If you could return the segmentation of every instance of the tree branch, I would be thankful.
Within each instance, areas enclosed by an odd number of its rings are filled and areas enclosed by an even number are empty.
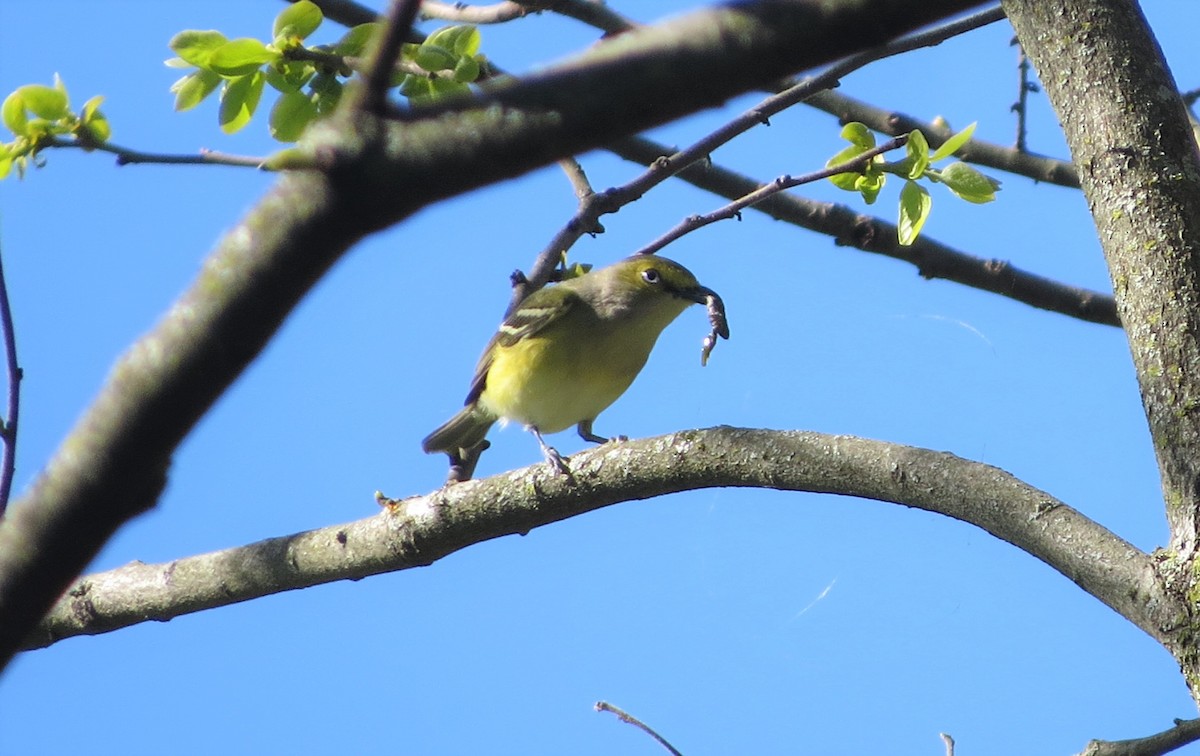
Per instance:
[[[1112,275],[1118,306],[1130,344],[1160,468],[1173,544],[1187,560],[1200,544],[1200,387],[1200,268],[1195,251],[1200,248],[1200,197],[1189,177],[1200,176],[1200,160],[1178,88],[1142,14],[1135,4],[1114,4],[1098,0],[1066,0],[1050,5],[1026,0],[1012,0],[1004,3],[1024,48],[1038,68],[1047,93],[1063,127],[1075,164],[1084,167],[1080,177]],[[1145,61],[1129,67],[1128,60]]]
[[[409,35],[421,4],[420,0],[391,0],[381,31],[377,34],[370,50],[362,87],[357,94],[352,93],[348,107],[361,108],[369,113],[383,114],[396,62],[399,58],[402,45]]]
[[[1062,124],[1105,255],[1134,364],[1161,477],[1172,548],[1163,561],[1164,571],[1183,607],[1175,632],[1165,644],[1180,664],[1195,700],[1200,701],[1200,625],[1195,617],[1196,561],[1200,542],[1200,350],[1200,201],[1195,182],[1200,173],[1200,158],[1182,100],[1159,48],[1137,4],[1092,0],[1060,0],[1052,4],[1031,0],[1005,0],[1005,7],[1025,51],[1041,73],[1041,80]]]
[[[483,5],[469,5],[461,3],[449,3],[432,0],[422,0],[420,13],[421,19],[437,19],[472,24],[493,24],[507,22],[541,10],[550,3],[544,2],[523,4],[509,0]]]
[[[0,421],[0,443],[3,443],[3,451],[0,455],[0,519],[6,510],[15,473],[15,457],[19,423],[20,403],[20,392],[23,373],[17,358],[15,331],[8,292],[2,265],[0,265],[0,340],[2,344],[7,382],[7,398],[5,415]]]
[[[910,0],[879,6],[854,1],[814,4],[800,0],[761,0],[703,11],[629,33],[592,47],[585,55],[519,82],[489,82],[481,95],[395,114],[389,124],[363,123],[372,112],[343,109],[309,129],[302,144],[285,155],[291,164],[321,169],[286,176],[221,244],[200,276],[171,312],[120,360],[99,395],[30,490],[0,524],[0,664],[6,664],[36,622],[121,523],[154,505],[162,489],[174,450],[197,421],[259,352],[314,283],[355,241],[437,201],[516,175],[705,107],[778,78],[879,44],[936,19],[977,6],[979,0]]]
[[[681,752],[676,749],[673,745],[653,729],[643,722],[622,709],[604,701],[599,701],[593,706],[597,712],[608,712],[614,714],[618,719],[639,729],[651,737],[673,756],[682,756]]]
[[[937,149],[952,133],[950,129],[917,119],[904,113],[877,107],[832,90],[824,90],[807,99],[807,104],[836,116],[840,122],[859,121],[876,131],[893,136],[919,129],[927,138],[932,149]],[[956,157],[978,165],[994,168],[1044,182],[1078,189],[1079,179],[1072,163],[979,140],[972,139],[956,153]]]
[[[684,219],[659,237],[636,251],[635,255],[653,254],[688,234],[718,221],[736,218],[740,219],[742,210],[752,207],[785,190],[841,174],[862,172],[871,160],[877,156],[905,145],[909,139],[905,136],[897,137],[864,152],[852,159],[798,177],[782,176],[718,209],[703,215],[692,215]]]
[[[46,148],[75,149],[104,152],[115,155],[117,165],[121,166],[130,164],[219,165],[256,168],[263,168],[264,157],[234,155],[202,148],[197,154],[174,154],[145,152],[124,147],[111,143],[90,143],[86,144],[71,138],[55,137],[45,141]]]
[[[1189,744],[1200,740],[1200,718],[1192,720],[1176,720],[1175,726],[1167,730],[1145,738],[1117,741],[1091,741],[1080,756],[1161,756]]]
[[[160,620],[292,589],[427,565],[472,544],[537,528],[623,501],[644,499],[681,491],[714,487],[750,487],[839,494],[896,503],[948,516],[974,525],[1042,560],[1159,640],[1163,615],[1170,615],[1150,557],[1070,507],[997,468],[944,453],[846,436],[719,427],[605,445],[571,456],[572,477],[552,474],[541,464],[497,476],[453,485],[420,497],[394,502],[391,509],[365,519],[156,565],[136,563],[80,579],[26,642],[25,648],[40,647],[74,635],[102,633],[149,620]]]
[[[1106,294],[1064,284],[1020,269],[1003,260],[987,260],[969,255],[922,234],[912,246],[899,245],[896,227],[886,221],[859,213],[844,205],[814,201],[789,193],[779,193],[750,208],[782,221],[834,237],[835,243],[911,263],[924,278],[940,278],[1005,296],[1032,306],[1091,322],[1120,327],[1114,298]],[[715,164],[696,163],[681,172],[678,177],[706,191],[734,200],[758,189],[765,184]],[[607,149],[624,158],[645,165],[652,165],[663,156],[672,154],[675,150],[640,137],[631,137],[607,145]]]

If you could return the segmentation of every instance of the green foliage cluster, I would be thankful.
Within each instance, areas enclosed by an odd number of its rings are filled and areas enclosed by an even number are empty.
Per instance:
[[[111,135],[110,125],[98,108],[104,97],[98,96],[89,99],[78,114],[71,109],[68,93],[61,79],[56,74],[53,86],[34,84],[24,85],[7,96],[0,108],[0,119],[16,138],[12,142],[0,143],[0,179],[5,178],[15,167],[19,176],[23,176],[29,164],[40,165],[39,152],[57,138],[70,138],[85,149],[90,149],[107,141]]]
[[[220,87],[218,119],[222,131],[232,134],[246,126],[256,112],[266,84],[279,94],[269,116],[270,135],[282,142],[295,142],[310,123],[334,110],[342,94],[345,81],[359,65],[380,25],[372,22],[351,28],[336,44],[308,46],[304,42],[325,20],[319,7],[309,0],[301,0],[285,8],[274,20],[271,42],[250,38],[228,39],[218,31],[187,30],[175,35],[168,45],[179,56],[165,62],[170,67],[194,69],[172,85],[177,111],[192,109]],[[425,100],[468,91],[468,84],[478,79],[487,61],[479,54],[480,34],[474,26],[453,26],[437,30],[421,44],[405,44],[393,83],[410,100]]]
[[[1001,183],[963,162],[955,162],[939,170],[930,165],[952,155],[968,142],[977,124],[972,124],[945,141],[937,150],[930,154],[928,141],[920,130],[910,132],[906,145],[906,156],[899,161],[886,162],[882,155],[876,156],[858,172],[843,173],[830,177],[831,183],[844,190],[860,193],[867,204],[873,204],[885,183],[887,173],[903,177],[906,182],[900,193],[898,232],[900,245],[909,246],[916,240],[931,211],[932,199],[928,191],[917,182],[922,179],[943,184],[958,197],[972,203],[981,204],[993,201]],[[827,161],[827,168],[851,160],[876,146],[874,134],[862,123],[852,122],[845,125],[840,135],[851,143]]]

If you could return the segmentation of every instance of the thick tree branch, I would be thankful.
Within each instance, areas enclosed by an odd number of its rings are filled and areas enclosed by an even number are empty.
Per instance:
[[[874,46],[940,18],[982,4],[975,0],[900,0],[883,5],[855,0],[815,4],[798,0],[758,0],[704,11],[615,37],[575,59],[520,82],[494,82],[479,96],[406,112],[381,125],[367,110],[345,110],[311,128],[302,145],[286,156],[291,165],[322,169],[286,177],[222,243],[195,284],[156,328],[121,358],[100,394],[31,489],[0,524],[0,662],[5,665],[30,630],[118,526],[156,503],[175,448],[207,409],[259,353],[293,307],[353,242],[434,202],[529,170],[708,106],[769,81]]]
[[[365,519],[157,565],[137,563],[80,579],[25,644],[36,648],[73,635],[101,633],[148,620],[166,620],[179,615],[311,585],[427,565],[472,544],[529,530],[620,502],[709,487],[753,487],[841,494],[896,503],[938,513],[975,525],[1041,559],[1158,640],[1174,613],[1159,587],[1150,557],[1077,511],[995,467],[938,452],[846,436],[720,427],[600,446],[569,458],[574,477],[551,474],[543,464],[453,486],[396,503],[394,509]]]
[[[1062,124],[1101,241],[1131,352],[1160,470],[1172,546],[1161,566],[1185,611],[1166,646],[1177,658],[1195,700],[1200,702],[1200,623],[1195,618],[1196,559],[1200,545],[1200,305],[1200,158],[1177,86],[1137,4],[1094,0],[1005,0],[1004,6]]]
[[[1200,740],[1200,718],[1191,720],[1176,720],[1175,726],[1167,730],[1145,738],[1117,741],[1091,741],[1080,756],[1162,756],[1186,745]]]
[[[1089,0],[1011,0],[1004,4],[1023,47],[1040,71],[1042,83],[1063,127],[1108,262],[1121,317],[1130,345],[1158,458],[1174,545],[1186,559],[1196,551],[1200,529],[1200,306],[1200,191],[1200,159],[1178,88],[1137,4]]]

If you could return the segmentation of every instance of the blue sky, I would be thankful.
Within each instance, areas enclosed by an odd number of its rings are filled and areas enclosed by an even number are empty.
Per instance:
[[[895,506],[840,497],[712,489],[628,504],[465,550],[428,568],[311,589],[61,644],[20,657],[0,680],[0,753],[395,753],[596,754],[660,752],[647,737],[590,707],[603,698],[645,719],[686,753],[941,753],[938,732],[952,733],[964,754],[1077,753],[1089,739],[1144,736],[1196,713],[1171,657],[1147,637],[1043,564],[967,525]],[[752,213],[692,234],[666,251],[724,297],[733,333],[702,370],[697,353],[708,324],[695,307],[666,331],[639,381],[596,424],[597,433],[645,436],[720,424],[853,434],[937,449],[999,466],[1069,503],[1145,550],[1163,543],[1166,532],[1155,465],[1123,334],[937,280]],[[122,530],[91,568],[163,561],[376,514],[375,489],[399,497],[440,486],[445,458],[421,454],[419,440],[459,406],[477,356],[504,311],[509,271],[527,266],[575,206],[563,175],[552,168],[433,207],[356,248],[306,300],[270,347],[184,443],[160,506]],[[187,287],[213,243],[271,184],[272,176],[230,167],[114,166],[109,156],[55,152],[44,169],[0,184],[0,237],[26,374],[16,488],[27,486],[98,390],[114,360]],[[173,114],[166,40],[183,28],[218,28],[229,36],[266,35],[280,2],[49,2],[0,4],[0,93],[61,74],[77,104],[103,93],[115,143],[152,151],[265,154],[276,148],[260,119],[234,138],[219,133],[214,106]],[[1005,185],[996,204],[972,207],[938,190],[926,234],[983,258],[999,258],[1076,285],[1108,290],[1107,273],[1080,193],[996,173]],[[1016,55],[1003,24],[846,77],[843,92],[924,118],[942,115],[957,128],[978,120],[981,138],[1011,143]],[[799,107],[714,154],[714,161],[764,180],[815,169],[842,146],[833,118]],[[602,264],[621,258],[690,214],[718,208],[720,199],[671,182],[603,221],[608,232],[574,247],[575,259]],[[548,14],[483,30],[483,51],[511,71],[525,71],[593,44],[595,31]],[[1193,39],[1200,8],[1163,0],[1144,3],[1181,88],[1200,87],[1200,58]],[[535,442],[513,427],[494,434],[481,476],[538,462]],[[751,96],[654,133],[665,143],[688,144],[757,100]],[[1030,123],[1030,149],[1065,156],[1053,112],[1035,96]],[[627,181],[639,169],[599,152],[582,159],[596,189]],[[611,3],[646,22],[686,7],[682,2]],[[805,196],[856,202],[827,184],[800,189]],[[891,185],[871,210],[892,219],[898,189]],[[583,445],[567,432],[551,440],[567,454]]]

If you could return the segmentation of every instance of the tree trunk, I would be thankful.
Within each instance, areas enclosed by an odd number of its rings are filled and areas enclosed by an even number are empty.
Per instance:
[[[1195,699],[1200,702],[1200,655],[1197,651],[1196,597],[1200,588],[1195,573],[1200,492],[1200,260],[1200,160],[1176,84],[1138,6],[1128,0],[1004,0],[1004,6],[1062,124],[1106,256],[1120,317],[1127,335],[1160,471],[1171,540],[1159,563],[1160,576],[1178,603],[1178,620],[1163,628]]]

